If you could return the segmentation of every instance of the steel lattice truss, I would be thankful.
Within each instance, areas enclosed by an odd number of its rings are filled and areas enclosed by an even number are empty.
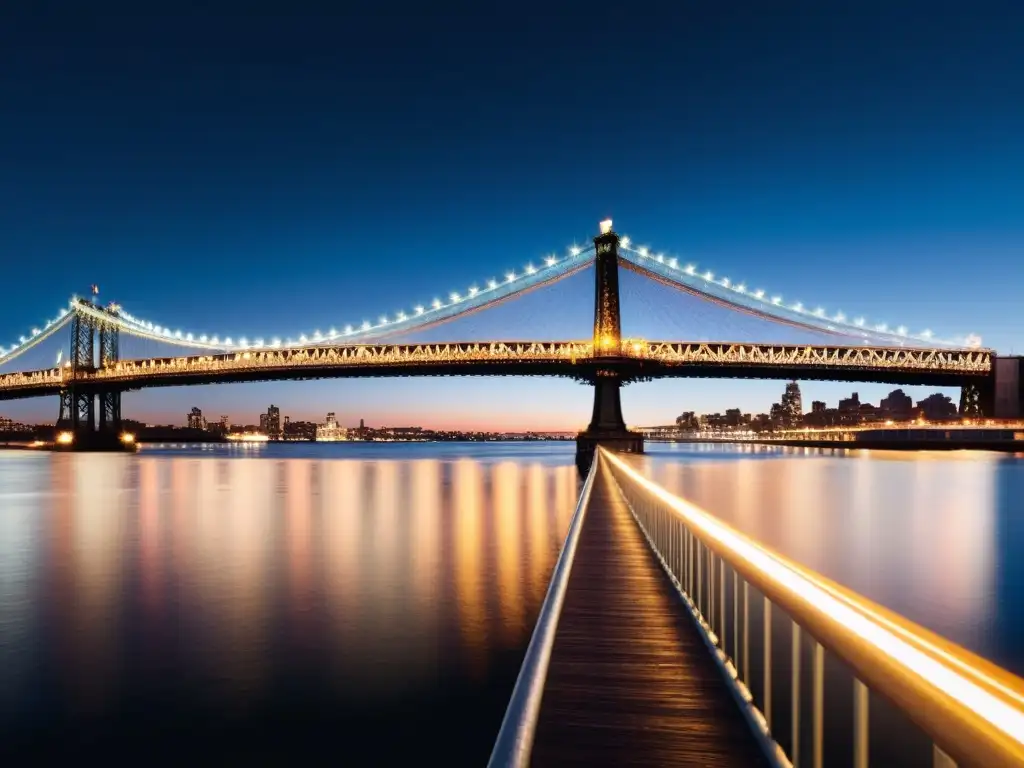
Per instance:
[[[984,350],[958,350],[888,347],[812,345],[773,345],[742,343],[655,342],[624,340],[617,350],[602,348],[597,356],[592,343],[579,341],[535,342],[477,342],[389,345],[344,345],[298,349],[251,351],[198,356],[108,361],[94,369],[68,367],[0,375],[0,392],[6,399],[43,394],[73,384],[77,387],[132,389],[166,385],[179,378],[184,383],[214,383],[221,381],[368,375],[459,375],[461,370],[476,375],[531,374],[587,377],[600,367],[616,366],[628,377],[686,376],[686,368],[716,369],[728,377],[731,369],[759,371],[771,378],[772,369],[828,371],[841,380],[845,372],[857,372],[862,381],[865,372],[883,374],[894,372],[959,375],[971,378],[989,375],[992,366],[991,353]]]
[[[704,343],[650,342],[635,350],[629,349],[629,353],[673,365],[697,364],[701,365],[786,366],[828,367],[839,370],[848,369],[916,370],[957,373],[988,373],[991,369],[991,355],[989,351],[893,347],[752,344],[748,343]]]

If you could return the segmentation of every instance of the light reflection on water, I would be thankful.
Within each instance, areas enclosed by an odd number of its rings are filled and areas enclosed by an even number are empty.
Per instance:
[[[799,449],[652,445],[642,463],[648,475],[669,489],[717,515],[755,539],[998,663],[1024,675],[1024,566],[1019,553],[1024,551],[1024,460],[981,452],[861,452],[846,454]]]
[[[453,764],[486,761],[579,490],[570,444],[454,446],[340,445],[145,451],[136,456],[0,453],[0,756],[19,741],[75,754],[85,744],[128,753],[125,733],[170,752],[197,744],[228,757],[320,753],[344,739],[347,757],[382,762],[436,755]],[[843,456],[808,450],[696,448],[650,444],[644,463],[657,481],[728,520],[755,538],[1022,674],[1024,670],[1024,461],[981,454],[878,454]]]
[[[139,456],[0,454],[0,743],[0,753],[15,746],[73,751],[79,738],[115,751],[132,747],[124,740],[148,738],[172,750],[200,738],[228,754],[316,751],[344,737],[347,755],[390,759],[435,751],[451,762],[482,762],[490,749],[573,509],[578,485],[571,452],[540,464],[521,452],[475,459],[352,460],[174,456],[143,452]]]

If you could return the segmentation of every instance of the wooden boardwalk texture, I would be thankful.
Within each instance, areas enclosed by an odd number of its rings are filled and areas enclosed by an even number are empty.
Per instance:
[[[677,594],[650,550],[606,468],[599,468],[586,514],[553,647],[531,759],[531,766],[602,765],[689,766],[755,766],[768,765],[713,659]]]

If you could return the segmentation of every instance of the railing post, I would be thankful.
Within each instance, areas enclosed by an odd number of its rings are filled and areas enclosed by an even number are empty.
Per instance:
[[[813,768],[822,768],[823,762],[823,725],[824,705],[823,692],[824,672],[823,668],[824,662],[824,649],[820,642],[814,641],[814,655],[812,677],[813,687]]]
[[[703,587],[702,583],[703,577],[703,551],[702,553],[703,545],[698,541],[695,546],[696,552],[696,582],[697,604],[698,610],[703,616]]]
[[[771,713],[772,698],[771,681],[771,620],[772,606],[770,601],[766,595],[764,601],[763,639],[764,669],[764,715],[769,731],[771,731],[772,718]]]
[[[854,768],[868,768],[869,742],[869,692],[867,686],[857,678],[854,678]]]
[[[792,673],[792,694],[791,698],[792,704],[792,730],[791,761],[794,768],[799,765],[800,729],[800,656],[801,630],[795,620],[792,624],[792,655],[791,659]]]
[[[727,639],[726,608],[726,584],[725,561],[721,556],[718,561],[719,563],[719,604],[720,626],[721,630],[720,635],[720,643],[723,654],[726,653]]]
[[[743,585],[743,611],[744,615],[743,624],[743,649],[742,653],[743,665],[743,680],[749,686],[751,682],[750,677],[749,662],[750,658],[749,649],[749,583],[744,580]]]
[[[739,574],[733,567],[732,571],[733,575],[733,651],[734,666],[737,668],[737,674],[739,667],[739,638],[740,634],[739,621]]]

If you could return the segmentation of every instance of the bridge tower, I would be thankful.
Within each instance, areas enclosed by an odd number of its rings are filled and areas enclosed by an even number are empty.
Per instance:
[[[70,432],[74,437],[73,446],[85,450],[120,448],[122,427],[121,410],[121,392],[117,390],[99,390],[81,385],[78,378],[119,360],[119,330],[115,324],[96,317],[94,313],[81,311],[75,308],[71,324],[70,354],[66,364],[71,370],[70,383],[60,392],[60,410],[57,426],[57,432]],[[78,301],[84,307],[116,317],[116,308],[102,309],[84,298]]]
[[[597,447],[601,445],[613,450],[632,453],[643,453],[643,438],[641,434],[627,430],[622,414],[620,392],[622,383],[621,350],[621,322],[618,273],[619,237],[613,230],[611,219],[600,224],[600,233],[595,239],[595,303],[593,349],[597,364],[591,382],[594,387],[594,402],[591,422],[586,430],[577,436],[576,464],[582,473],[588,472]]]

